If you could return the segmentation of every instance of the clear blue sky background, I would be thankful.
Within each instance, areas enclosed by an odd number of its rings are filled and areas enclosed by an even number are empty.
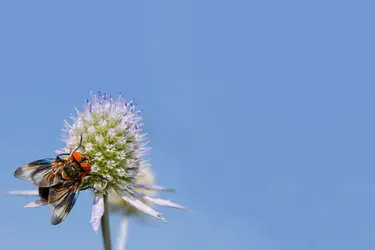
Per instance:
[[[32,185],[13,177],[13,171],[21,164],[44,157],[53,157],[55,149],[63,145],[58,140],[64,121],[76,107],[81,108],[90,91],[99,90],[113,94],[124,93],[128,99],[135,97],[144,114],[145,130],[149,133],[152,149],[152,162],[159,184],[177,188],[178,192],[168,197],[193,209],[194,214],[161,208],[169,223],[152,220],[135,220],[130,224],[129,249],[302,250],[375,249],[375,104],[374,1],[207,1],[4,1],[0,3],[0,148],[1,160],[0,190],[4,195],[8,190],[27,189]],[[31,210],[22,207],[32,199],[1,195],[0,232],[0,249],[102,249],[101,236],[94,233],[88,223],[91,213],[91,193],[84,192],[67,220],[58,226],[51,226],[48,207]],[[119,215],[111,217],[113,235],[117,233]]]

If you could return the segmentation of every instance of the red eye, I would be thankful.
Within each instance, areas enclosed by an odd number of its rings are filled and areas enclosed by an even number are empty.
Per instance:
[[[80,165],[84,172],[89,173],[91,171],[91,167],[88,163],[84,162],[85,163],[81,163]]]
[[[75,160],[79,163],[81,162],[82,158],[82,157],[81,153],[77,152],[74,152],[73,155],[72,155]]]

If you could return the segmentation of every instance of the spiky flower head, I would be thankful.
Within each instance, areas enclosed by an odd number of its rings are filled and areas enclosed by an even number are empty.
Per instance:
[[[115,99],[108,95],[99,93],[98,95],[91,95],[91,100],[86,101],[83,112],[77,110],[77,117],[72,116],[72,125],[65,121],[65,136],[63,139],[67,146],[57,152],[67,152],[71,151],[79,145],[81,136],[83,137],[82,145],[79,149],[80,152],[91,157],[92,172],[85,180],[85,184],[93,188],[95,193],[99,193],[103,194],[111,188],[117,190],[131,188],[135,177],[138,173],[141,165],[148,166],[144,161],[144,156],[147,150],[146,145],[147,142],[145,134],[141,134],[141,120],[140,111],[135,110],[135,101],[128,102],[121,96]]]
[[[140,178],[150,166],[145,160],[145,155],[148,151],[146,134],[142,134],[140,111],[136,109],[134,100],[128,102],[121,95],[116,99],[106,94],[97,93],[97,95],[91,94],[91,100],[87,100],[85,105],[83,111],[76,110],[77,115],[71,117],[72,123],[65,121],[64,135],[63,140],[66,144],[65,148],[58,150],[58,153],[72,152],[79,144],[82,136],[82,144],[78,151],[90,157],[92,168],[90,174],[86,177],[83,185],[92,188],[95,195],[91,222],[95,230],[99,230],[100,220],[104,211],[103,196],[111,192],[120,196],[127,206],[131,206],[135,209],[159,219],[164,220],[160,213],[157,212],[149,205],[154,204],[184,209],[183,207],[166,200],[159,199],[148,196],[147,190],[167,191],[168,189],[153,185],[144,185],[139,183]]]

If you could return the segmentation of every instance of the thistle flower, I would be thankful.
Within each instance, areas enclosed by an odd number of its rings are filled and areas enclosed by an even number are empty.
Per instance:
[[[115,99],[105,94],[98,93],[98,95],[91,94],[91,101],[87,99],[83,112],[77,110],[77,117],[72,116],[72,124],[65,121],[64,135],[63,140],[66,144],[65,148],[58,150],[57,153],[70,152],[76,148],[80,143],[81,134],[83,137],[82,145],[79,149],[80,152],[91,157],[91,163],[92,167],[90,175],[87,176],[83,185],[92,188],[94,193],[94,200],[91,221],[94,230],[97,231],[99,227],[101,218],[104,212],[104,206],[103,195],[112,194],[111,198],[117,194],[121,197],[128,211],[139,211],[161,220],[165,220],[163,216],[151,207],[152,204],[166,206],[183,209],[185,208],[169,201],[150,197],[153,193],[150,191],[167,191],[162,187],[156,186],[151,183],[145,185],[137,182],[148,170],[151,166],[146,161],[144,157],[148,151],[146,134],[142,134],[141,123],[142,118],[140,115],[141,111],[135,109],[135,100],[128,102],[121,96]]]

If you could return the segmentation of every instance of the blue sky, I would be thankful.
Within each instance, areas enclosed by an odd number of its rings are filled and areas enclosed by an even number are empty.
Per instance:
[[[0,80],[2,88],[0,95],[0,148],[2,159],[0,181],[0,190],[4,195],[9,190],[32,188],[28,183],[14,178],[13,173],[18,166],[36,159],[54,156],[55,149],[61,147],[60,136],[64,121],[76,108],[81,108],[90,91],[100,90],[114,95],[121,92],[129,99],[134,97],[144,113],[145,131],[149,133],[152,149],[151,157],[158,184],[177,188],[178,192],[168,197],[196,211],[189,213],[161,208],[169,224],[150,219],[131,221],[128,249],[197,249],[276,250],[375,249],[375,214],[375,97],[373,10],[375,6],[373,1],[175,1],[162,1],[0,1]],[[49,209],[45,207],[31,210],[22,207],[32,199],[1,195],[0,232],[0,249],[45,249],[102,249],[101,237],[92,231],[89,223],[92,199],[90,192],[84,192],[66,221],[58,226],[49,225]],[[112,215],[112,233],[116,236],[119,216]]]

